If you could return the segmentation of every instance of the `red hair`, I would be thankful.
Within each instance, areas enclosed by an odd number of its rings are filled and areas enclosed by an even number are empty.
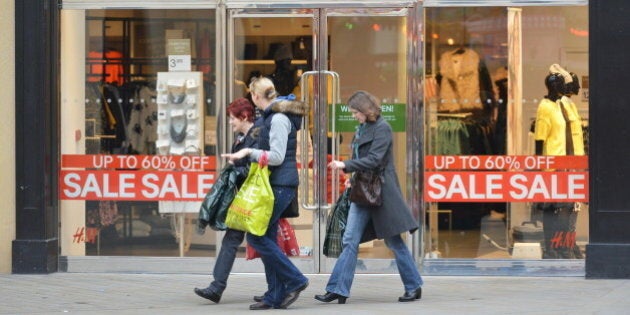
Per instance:
[[[254,121],[255,112],[254,107],[251,103],[247,98],[236,98],[233,102],[229,104],[227,108],[227,112],[238,119],[245,120],[250,122]]]

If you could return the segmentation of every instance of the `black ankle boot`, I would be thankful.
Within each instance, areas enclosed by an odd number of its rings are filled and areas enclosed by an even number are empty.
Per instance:
[[[398,298],[399,302],[410,302],[419,299],[421,299],[422,292],[422,288],[420,287],[419,286],[416,290],[409,292],[404,292],[406,293],[402,296]]]
[[[221,298],[221,294],[214,292],[208,287],[209,288],[198,289],[200,288],[195,288],[194,291],[197,295],[204,298],[212,301],[215,303],[219,303],[219,302]]]
[[[333,301],[336,300],[338,301],[338,304],[345,304],[347,297],[335,293],[327,292],[325,294],[321,295],[315,295],[315,299],[319,301],[328,303]]]

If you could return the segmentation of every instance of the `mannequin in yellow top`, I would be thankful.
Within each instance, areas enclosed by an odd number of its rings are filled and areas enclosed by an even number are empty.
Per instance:
[[[535,139],[536,155],[584,155],[584,149],[580,118],[575,105],[568,97],[577,91],[572,83],[573,79],[569,73],[558,65],[554,64],[550,68],[550,72],[545,79],[545,84],[549,92],[539,104],[537,111],[535,127]],[[540,204],[543,211],[544,251],[543,258],[561,259],[575,259],[584,258],[576,242],[576,232],[577,210],[572,202],[545,202]]]
[[[567,110],[571,128],[572,139],[574,148],[574,155],[585,155],[584,140],[582,125],[582,119],[579,114],[576,104],[570,99],[571,96],[578,95],[580,88],[579,80],[576,74],[570,72],[571,77],[571,81],[566,84],[566,89],[565,93],[560,100],[565,109]]]

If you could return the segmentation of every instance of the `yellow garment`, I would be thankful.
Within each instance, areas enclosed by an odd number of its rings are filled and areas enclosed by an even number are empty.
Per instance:
[[[575,155],[585,155],[583,134],[582,125],[582,120],[575,104],[569,97],[563,96],[560,100],[564,107],[567,112],[571,127],[571,132],[573,141],[574,151]]]
[[[566,137],[565,133],[566,127],[566,123],[562,114],[559,104],[548,99],[546,97],[539,103],[537,111],[534,136],[535,140],[543,140],[543,155],[566,155]]]

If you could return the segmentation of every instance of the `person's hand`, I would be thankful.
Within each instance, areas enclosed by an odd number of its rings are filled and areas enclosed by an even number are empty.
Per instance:
[[[235,153],[231,153],[221,154],[221,157],[226,158],[227,158],[229,162],[233,163],[235,161],[243,158],[247,156],[251,153],[251,149],[247,148],[239,150]]]
[[[333,160],[328,165],[327,164],[328,168],[335,170],[336,169],[344,169],[345,167],[345,163],[341,161]]]

